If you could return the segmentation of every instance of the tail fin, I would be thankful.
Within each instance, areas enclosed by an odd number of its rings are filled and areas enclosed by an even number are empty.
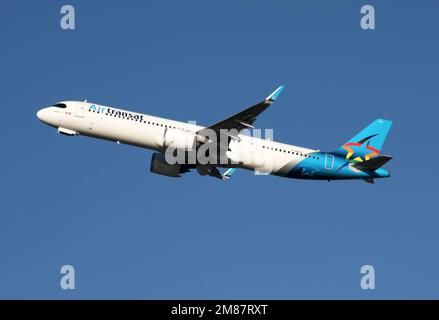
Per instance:
[[[371,158],[379,155],[382,147],[389,131],[392,125],[392,120],[377,119],[347,142],[334,153],[343,156],[347,159],[359,161],[366,161]]]

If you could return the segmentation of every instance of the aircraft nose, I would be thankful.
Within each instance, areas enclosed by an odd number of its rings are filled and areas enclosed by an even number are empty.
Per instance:
[[[46,111],[44,107],[43,109],[39,110],[36,114],[37,117],[40,121],[45,122],[46,118],[47,109]]]

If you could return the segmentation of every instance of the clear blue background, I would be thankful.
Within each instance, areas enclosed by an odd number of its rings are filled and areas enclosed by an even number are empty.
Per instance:
[[[76,9],[76,31],[65,31],[60,28],[60,8],[66,1],[13,1],[0,3],[1,196],[0,213],[0,298],[204,298],[277,298],[439,298],[438,215],[438,55],[438,5],[436,1],[138,1],[69,1]],[[393,176],[372,185],[359,181],[330,182],[293,180],[238,171],[228,183],[191,173],[178,180],[149,173],[150,151],[83,137],[68,138],[36,120],[36,110],[61,100],[85,100],[129,109],[140,112],[208,125],[256,103],[281,84],[287,85],[276,104],[258,119],[257,126],[274,129],[275,140],[323,150],[334,150],[377,117],[395,121],[382,153],[395,156],[387,166]],[[76,291],[60,290],[60,266],[71,263],[76,269]],[[376,268],[376,291],[363,291],[360,286],[360,267],[370,263]],[[360,26],[362,4],[374,4],[376,11],[376,31],[363,31]]]

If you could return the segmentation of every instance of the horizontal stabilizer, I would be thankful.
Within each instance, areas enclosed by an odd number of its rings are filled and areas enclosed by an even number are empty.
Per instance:
[[[368,171],[372,172],[383,166],[386,163],[392,159],[392,157],[390,156],[378,156],[367,161],[359,162],[353,165],[356,168],[363,171]]]

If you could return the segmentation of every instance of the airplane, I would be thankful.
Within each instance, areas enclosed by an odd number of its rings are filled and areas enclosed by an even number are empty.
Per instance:
[[[185,173],[195,168],[200,175],[206,175],[227,181],[237,169],[252,170],[260,174],[270,174],[282,177],[312,180],[335,180],[360,179],[373,184],[375,178],[390,178],[390,172],[382,167],[393,157],[379,154],[393,121],[378,118],[336,150],[328,152],[281,143],[271,140],[253,137],[247,133],[256,130],[253,125],[257,117],[277,99],[284,88],[283,84],[262,101],[226,119],[207,127],[153,116],[83,101],[63,101],[37,111],[37,118],[44,123],[57,129],[58,133],[70,136],[82,135],[153,150],[150,166],[150,172],[171,177],[180,177]],[[170,161],[169,154],[175,155],[177,151],[183,155],[184,161]],[[210,161],[201,161],[198,157],[199,151],[204,148],[204,154]],[[188,161],[191,152],[196,154],[196,158]],[[226,138],[222,139],[212,137],[216,134]],[[218,161],[220,155],[223,161]],[[221,173],[219,169],[227,171]]]

